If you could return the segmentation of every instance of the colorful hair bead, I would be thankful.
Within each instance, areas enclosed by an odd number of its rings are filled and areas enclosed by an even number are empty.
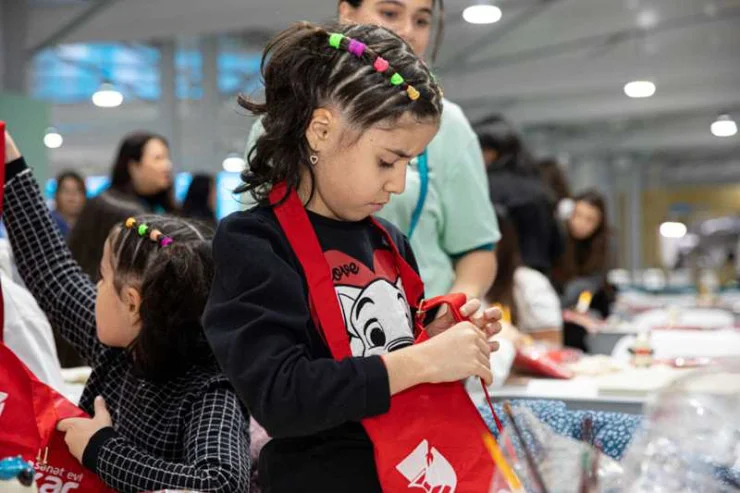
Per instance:
[[[160,231],[155,229],[156,230],[152,230],[149,236],[151,241],[155,242],[159,242],[160,238],[164,235]]]
[[[419,99],[420,95],[419,91],[412,86],[409,85],[407,88],[407,93],[409,97],[412,101],[417,101],[415,100]]]
[[[363,56],[363,55],[367,46],[363,43],[352,38],[349,43],[348,50],[350,53],[359,58]]]
[[[378,72],[380,73],[384,73],[389,67],[390,66],[388,61],[379,56],[380,57],[377,57],[373,65],[374,69]]]
[[[343,35],[339,33],[331,33],[329,37],[329,42],[330,46],[338,50],[340,49],[342,40],[344,39],[344,35]]]
[[[129,217],[125,222],[125,227],[129,229],[132,229],[136,224],[136,219],[132,217]]]
[[[404,79],[403,78],[398,72],[394,73],[390,80],[391,84],[395,86],[398,86],[404,83]]]
[[[173,239],[169,237],[165,236],[160,240],[160,247],[164,248],[172,244],[173,243]]]
[[[149,229],[149,227],[145,224],[140,224],[138,228],[138,234],[143,237],[144,235],[145,237],[147,233]]]

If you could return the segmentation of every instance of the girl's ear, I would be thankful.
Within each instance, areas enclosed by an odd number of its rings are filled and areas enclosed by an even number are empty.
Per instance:
[[[310,147],[314,152],[319,153],[326,149],[334,131],[338,128],[337,123],[338,118],[334,112],[326,108],[317,108],[313,113],[312,118],[307,127],[305,135]]]
[[[126,285],[122,291],[122,299],[125,304],[127,313],[131,326],[135,326],[140,323],[140,310],[142,298],[139,290],[133,287]]]

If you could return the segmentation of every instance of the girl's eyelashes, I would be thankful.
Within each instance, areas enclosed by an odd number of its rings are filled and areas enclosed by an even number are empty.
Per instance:
[[[383,168],[392,168],[394,165],[394,163],[391,163],[381,160],[379,162],[380,167]]]

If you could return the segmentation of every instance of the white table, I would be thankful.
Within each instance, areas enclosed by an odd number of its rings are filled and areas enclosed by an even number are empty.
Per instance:
[[[497,401],[520,399],[536,400],[541,399],[563,401],[570,410],[591,410],[619,412],[640,415],[646,402],[674,380],[693,371],[689,369],[677,369],[662,365],[656,365],[647,369],[629,368],[623,371],[597,376],[578,376],[570,380],[563,380],[518,376],[511,376],[502,388],[490,389],[491,397]],[[476,405],[484,405],[484,394],[480,387],[469,388],[469,394]]]

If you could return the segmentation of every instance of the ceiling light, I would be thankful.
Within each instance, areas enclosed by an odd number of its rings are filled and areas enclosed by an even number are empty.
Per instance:
[[[56,149],[61,147],[63,143],[63,137],[55,128],[51,127],[46,130],[43,140],[45,146],[50,149]]]
[[[714,136],[719,137],[730,137],[736,135],[738,131],[736,122],[727,114],[723,114],[718,117],[716,121],[711,124],[711,132]]]
[[[478,4],[467,7],[463,12],[463,17],[466,22],[473,24],[490,24],[498,22],[502,17],[502,12],[500,8],[496,6],[488,4]]]
[[[631,98],[647,98],[653,96],[656,91],[656,87],[653,82],[644,80],[637,80],[626,83],[624,87],[624,93]]]
[[[232,172],[237,173],[243,171],[246,165],[246,163],[243,157],[236,153],[232,153],[224,159],[222,165],[224,170],[228,172]]]
[[[665,222],[660,225],[660,233],[662,237],[669,238],[683,238],[687,233],[687,229],[686,225],[680,222]]]
[[[112,108],[120,106],[122,103],[124,98],[120,91],[119,91],[110,83],[105,83],[101,84],[100,88],[93,94],[92,99],[93,103],[98,107],[105,108]]]

